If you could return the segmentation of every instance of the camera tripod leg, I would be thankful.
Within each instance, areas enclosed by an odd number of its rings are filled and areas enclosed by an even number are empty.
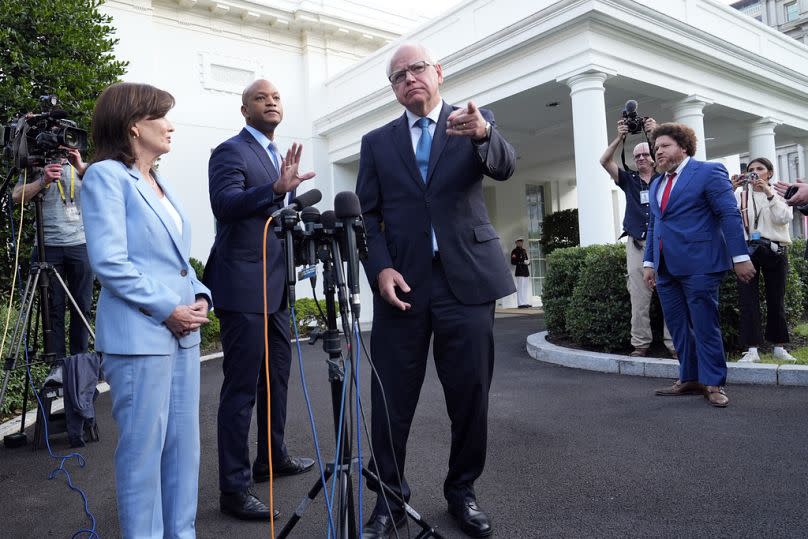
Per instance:
[[[382,482],[376,474],[367,468],[363,466],[362,471],[363,476],[367,479],[369,485],[375,485],[383,489],[385,494],[392,500],[403,507],[406,515],[423,529],[416,537],[416,539],[431,537],[442,539],[443,537],[436,528],[427,523],[415,509],[406,502],[392,489],[386,484]]]
[[[54,266],[49,266],[49,270],[55,275],[70,303],[93,339],[95,339],[95,335],[88,321],[85,317],[74,297],[69,290],[67,285]]]

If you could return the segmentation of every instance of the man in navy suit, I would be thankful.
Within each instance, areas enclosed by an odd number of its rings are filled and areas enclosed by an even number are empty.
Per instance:
[[[271,415],[271,450],[274,477],[301,473],[313,467],[313,459],[289,456],[284,441],[288,379],[291,360],[289,315],[285,284],[284,244],[270,232],[266,244],[268,276],[264,284],[262,250],[264,225],[270,214],[283,206],[286,193],[293,192],[302,181],[312,178],[315,173],[297,174],[302,146],[294,143],[283,160],[274,140],[275,130],[283,118],[280,94],[273,84],[265,80],[257,80],[243,91],[241,111],[247,126],[237,135],[214,149],[209,162],[209,192],[212,209],[217,221],[216,237],[206,266],[204,283],[222,299],[214,312],[220,320],[224,375],[218,413],[218,444],[221,511],[240,519],[270,519],[270,509],[250,491],[250,469],[248,437],[253,405],[257,402],[258,449],[252,472],[255,482],[269,480],[267,433],[267,401],[264,335],[264,311],[268,314]],[[262,297],[265,284],[267,292],[266,306]]]
[[[407,440],[425,373],[430,337],[438,376],[443,387],[452,428],[449,470],[443,486],[449,509],[465,533],[479,538],[492,534],[490,520],[477,504],[473,483],[483,472],[486,455],[488,396],[494,363],[493,322],[495,300],[515,291],[497,233],[490,222],[484,201],[482,185],[483,175],[502,182],[514,173],[516,153],[494,126],[493,114],[470,103],[460,109],[443,102],[438,89],[443,80],[442,68],[421,45],[404,44],[392,55],[387,73],[397,100],[407,109],[401,117],[363,136],[357,185],[367,232],[368,256],[364,269],[375,294],[371,346],[373,359],[383,386],[372,380],[372,436],[375,461],[370,462],[384,482],[409,500],[410,492],[404,473]],[[401,505],[379,494],[374,512],[364,531],[363,538],[382,538],[405,521]],[[388,418],[393,447],[388,436]]]
[[[696,149],[696,136],[692,129],[682,124],[667,123],[659,126],[653,131],[657,168],[661,175],[652,182],[650,189],[650,218],[644,260],[644,278],[650,289],[656,286],[664,313],[680,361],[680,376],[673,386],[655,391],[660,396],[704,395],[713,406],[726,407],[729,401],[723,388],[727,371],[718,310],[718,292],[724,273],[732,267],[740,280],[747,282],[755,275],[744,238],[742,222],[727,171],[721,163],[701,162],[692,158]]]

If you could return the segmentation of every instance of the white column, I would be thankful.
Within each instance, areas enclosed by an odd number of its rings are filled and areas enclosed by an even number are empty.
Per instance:
[[[612,198],[610,191],[611,181],[606,171],[600,166],[599,158],[608,144],[607,120],[605,112],[604,83],[608,76],[605,72],[594,71],[574,75],[564,81],[570,88],[573,122],[575,163],[579,217],[580,242],[582,246],[597,244],[613,243],[616,238],[612,221],[613,217]]]
[[[706,150],[703,108],[713,102],[698,96],[690,96],[675,104],[672,108],[674,122],[686,125],[693,129],[697,138],[697,147],[694,157],[699,160],[706,160]]]
[[[801,179],[808,179],[808,138],[798,140],[798,149],[802,149],[798,152],[797,157],[798,161],[797,166],[797,177]]]
[[[749,130],[749,146],[750,160],[760,157],[764,157],[768,159],[773,163],[777,163],[777,156],[775,140],[775,127],[781,123],[771,118],[763,118],[752,123]]]

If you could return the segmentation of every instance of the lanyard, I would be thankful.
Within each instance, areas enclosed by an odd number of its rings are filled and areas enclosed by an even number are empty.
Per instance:
[[[749,234],[754,230],[758,230],[759,219],[762,209],[758,212],[754,195],[754,191],[746,184],[741,194],[741,211],[744,223]],[[754,228],[750,228],[748,213],[749,208],[748,206],[750,197],[752,204],[752,212],[754,216]]]
[[[70,203],[72,204],[74,200],[75,190],[75,170],[73,166],[69,164],[71,173],[70,176]],[[62,201],[66,206],[67,201],[63,187],[62,188],[61,177],[56,182],[59,190]]]

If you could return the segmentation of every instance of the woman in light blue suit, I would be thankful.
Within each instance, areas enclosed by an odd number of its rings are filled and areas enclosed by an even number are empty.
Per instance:
[[[211,300],[210,291],[199,282],[189,261],[191,240],[189,223],[165,179],[154,171],[155,159],[169,151],[173,128],[164,115],[174,106],[174,98],[166,92],[145,84],[119,83],[106,88],[97,101],[92,122],[92,135],[96,148],[95,160],[84,176],[82,211],[91,266],[102,285],[96,316],[96,349],[104,353],[104,370],[112,391],[113,415],[120,433],[115,458],[117,500],[122,537],[129,538],[195,538],[199,459],[199,327],[206,322]]]

